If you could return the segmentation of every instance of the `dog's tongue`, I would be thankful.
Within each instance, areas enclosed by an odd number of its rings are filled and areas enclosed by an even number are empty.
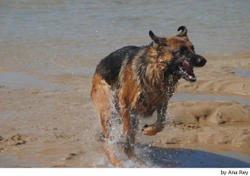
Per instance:
[[[185,60],[184,59],[183,65],[184,67],[188,67],[189,65],[189,63]]]
[[[182,64],[182,65],[185,69],[185,71],[189,72],[193,69],[192,68],[189,64],[189,62],[185,60]]]
[[[182,64],[182,69],[183,71],[181,73],[182,77],[187,80],[192,82],[196,81],[196,78],[193,72],[193,68],[192,65],[190,65],[188,61],[184,60]]]

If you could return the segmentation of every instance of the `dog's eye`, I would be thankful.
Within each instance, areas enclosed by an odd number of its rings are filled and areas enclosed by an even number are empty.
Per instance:
[[[187,48],[183,46],[184,47],[181,47],[178,51],[178,53],[182,55],[183,53],[184,55],[187,50]]]
[[[186,51],[188,49],[185,47],[181,47],[180,52],[182,52],[182,53]]]
[[[173,53],[176,54],[181,54],[186,53],[184,52],[188,49],[186,47],[182,47],[180,48]]]

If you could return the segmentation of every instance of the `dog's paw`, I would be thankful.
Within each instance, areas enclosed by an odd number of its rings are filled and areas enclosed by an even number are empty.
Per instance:
[[[155,130],[156,129],[151,126],[146,124],[147,125],[144,125],[142,129],[142,133],[145,135],[152,136],[154,135],[159,131]]]
[[[157,124],[147,125],[146,123],[142,129],[142,133],[145,135],[151,136],[155,135],[159,132],[162,131],[163,127],[164,129],[164,124]]]
[[[142,127],[142,133],[144,133],[146,129],[147,128],[150,126],[146,124]]]
[[[145,124],[142,129],[142,131],[146,128],[150,127],[148,126],[150,125]]]

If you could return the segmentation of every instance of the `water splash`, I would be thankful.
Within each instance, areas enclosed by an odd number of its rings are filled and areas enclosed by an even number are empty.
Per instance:
[[[111,104],[111,115],[109,123],[109,127],[110,139],[108,139],[109,146],[110,145],[112,145],[115,154],[118,158],[119,160],[123,162],[125,168],[126,167],[130,168],[133,167],[144,167],[138,163],[133,161],[128,158],[124,152],[124,148],[126,139],[124,134],[122,132],[122,119],[119,111],[119,107],[117,99],[115,92],[111,92],[111,96],[110,100]],[[136,122],[130,122],[137,126],[137,122],[138,124],[140,122],[137,120],[139,117],[133,113],[131,113],[131,116],[134,116],[130,119],[134,119]],[[104,163],[95,163],[95,165],[101,165]],[[137,150],[135,145],[135,150],[138,152],[136,153],[139,154],[138,150]]]
[[[109,141],[111,144],[115,144],[119,142],[122,134],[122,119],[119,111],[119,107],[117,99],[115,92],[111,92],[111,96],[110,100],[111,104],[110,110],[111,108],[111,115],[109,123],[110,137]]]
[[[173,75],[169,75],[168,77],[168,81],[166,93],[167,96],[170,97],[173,95],[174,95],[175,85],[175,83]]]
[[[122,119],[120,114],[119,109],[117,98],[115,95],[115,92],[112,92],[110,101],[111,103],[111,109],[112,113],[111,114],[109,126],[110,138],[108,141],[109,145],[113,145],[112,146],[118,159],[122,161],[125,167],[159,167],[154,161],[156,157],[157,153],[155,154],[151,147],[152,143],[152,137],[150,136],[146,136],[140,133],[139,131],[145,123],[144,121],[148,121],[149,120],[152,122],[156,120],[156,113],[154,113],[153,118],[144,118],[139,115],[132,113],[130,114],[135,121],[133,124],[138,127],[137,128],[135,143],[135,153],[136,157],[145,163],[145,165],[141,165],[140,163],[132,161],[125,155],[124,150],[125,140],[126,142],[125,136],[122,132]],[[105,164],[101,162],[102,160],[104,162],[103,158],[102,158],[100,162],[99,163],[95,163],[95,166],[100,166],[105,165]],[[166,122],[169,122],[168,117]],[[169,112],[167,116],[171,115],[170,114]]]

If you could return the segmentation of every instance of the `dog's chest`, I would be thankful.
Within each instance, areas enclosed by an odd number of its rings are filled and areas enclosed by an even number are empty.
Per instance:
[[[141,93],[139,97],[138,98],[135,109],[138,113],[139,114],[146,117],[152,115],[156,109],[161,108],[165,103],[166,105],[168,101],[171,96],[165,93],[153,93],[149,92],[151,93]]]

